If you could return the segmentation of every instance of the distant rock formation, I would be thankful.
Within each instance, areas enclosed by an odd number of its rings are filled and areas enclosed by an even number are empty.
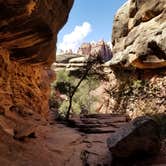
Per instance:
[[[52,70],[55,71],[64,70],[71,71],[82,70],[86,68],[88,59],[88,56],[82,55],[81,56],[77,54],[64,53],[64,54],[57,55],[56,58],[56,62],[53,63],[51,67]]]
[[[94,56],[98,54],[98,56],[99,54],[103,62],[105,62],[111,59],[112,58],[112,54],[111,49],[107,43],[106,43],[102,40],[96,43],[83,43],[78,50],[77,53],[81,55],[90,55]]]
[[[73,50],[69,50],[65,52],[60,51],[62,52],[56,56],[56,62],[52,64],[52,68],[55,72],[56,71],[64,69],[71,71],[76,70],[80,70],[85,68],[87,64],[88,58],[95,56],[100,56],[98,57],[102,59],[100,60],[104,63],[108,61],[112,58],[112,54],[110,46],[105,42],[102,40],[96,43],[83,43],[78,50],[76,54],[71,51]]]
[[[4,1],[0,1],[0,7],[4,8],[0,12],[0,77],[0,85],[1,89],[0,94],[1,97],[0,104],[4,112],[9,111],[11,107],[15,106],[22,110],[23,108],[27,109],[31,109],[36,112],[44,116],[46,116],[48,112],[48,100],[50,92],[49,87],[50,77],[52,77],[49,70],[50,64],[54,61],[55,57],[55,45],[57,37],[58,32],[67,20],[69,12],[73,2],[72,0],[60,1],[59,0],[47,1],[40,0],[36,1],[28,0],[24,1],[20,0],[6,0]]]
[[[79,48],[77,52],[78,54],[83,55],[90,55],[91,53],[91,44],[89,43],[83,43]]]

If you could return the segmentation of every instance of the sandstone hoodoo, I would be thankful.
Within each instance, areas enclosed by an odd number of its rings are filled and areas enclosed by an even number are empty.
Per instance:
[[[84,43],[78,48],[77,53],[73,53],[72,50],[66,51],[67,52],[62,52],[56,56],[56,61],[57,62],[53,63],[52,68],[54,71],[58,71],[64,69],[71,71],[74,70],[81,70],[87,67],[88,58],[93,58],[97,56],[100,58],[101,62],[104,63],[108,61],[112,58],[112,53],[111,48],[109,44],[102,40],[101,40],[95,43]]]
[[[95,43],[91,42],[93,43],[83,43],[78,50],[77,53],[81,55],[89,55],[94,56],[98,54],[101,58],[103,62],[105,62],[111,59],[112,58],[112,54],[110,46],[105,42],[102,40],[99,41]]]

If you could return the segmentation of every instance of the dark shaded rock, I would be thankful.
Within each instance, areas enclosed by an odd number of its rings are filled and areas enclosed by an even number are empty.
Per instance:
[[[21,127],[19,125],[18,129],[18,131],[16,127],[14,134],[14,138],[18,140],[22,140],[22,141],[27,137],[31,138],[35,138],[36,136],[35,132],[36,134],[36,126],[33,124],[29,124],[25,125]]]
[[[147,116],[143,116],[145,117],[139,117],[125,125],[125,126],[121,128],[115,133],[111,134],[111,136],[107,141],[108,147],[114,157],[118,157],[123,158],[130,157],[134,155],[138,155],[139,156],[141,154],[154,155],[158,153],[160,149],[160,136],[159,127],[157,123],[154,120]]]

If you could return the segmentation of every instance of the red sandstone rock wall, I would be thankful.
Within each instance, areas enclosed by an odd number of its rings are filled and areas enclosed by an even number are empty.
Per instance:
[[[1,76],[0,81],[0,103],[2,110],[6,111],[15,106],[23,108],[28,109],[41,114],[45,116],[48,110],[48,103],[49,89],[50,77],[49,65],[54,61],[55,55],[54,56],[57,33],[67,20],[69,12],[73,2],[72,0],[63,1],[55,0],[44,0],[46,1],[41,0],[37,1],[29,0],[24,1],[20,0],[8,0],[4,1],[0,1],[0,68],[0,72]]]
[[[110,76],[110,110],[117,112],[126,112],[133,117],[139,116],[143,114],[150,114],[165,113],[166,109],[166,71],[166,38],[165,34],[166,28],[165,24],[166,16],[166,12],[165,8],[166,2],[165,0],[128,0],[117,12],[115,16],[113,25],[112,42],[113,46],[112,50],[113,54],[113,57],[107,64],[111,65],[113,70]]]
[[[51,80],[48,74],[48,71],[44,69],[44,66],[36,65],[20,65],[20,64],[16,62],[11,65],[11,68],[15,68],[15,72],[11,74],[11,79],[13,80],[10,85],[11,86],[12,96],[12,100],[15,106],[16,105],[20,105],[24,107],[25,108],[29,108],[42,115],[46,115],[48,111],[48,97],[50,94],[49,85]]]

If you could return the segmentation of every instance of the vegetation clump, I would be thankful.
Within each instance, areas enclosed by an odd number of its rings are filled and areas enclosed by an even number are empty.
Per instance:
[[[90,74],[91,73],[86,73],[80,78],[76,76],[71,74],[71,72],[65,70],[61,70],[56,73],[56,79],[51,85],[51,92],[50,107],[55,108],[57,109],[60,116],[60,117],[65,118],[70,118],[68,117],[68,113],[70,108],[70,114],[73,115],[85,114],[90,113],[94,113],[95,111],[93,107],[92,109],[92,103],[96,101],[97,99],[96,97],[90,94],[90,92],[98,87],[100,83],[100,79],[99,79],[98,75]]]

